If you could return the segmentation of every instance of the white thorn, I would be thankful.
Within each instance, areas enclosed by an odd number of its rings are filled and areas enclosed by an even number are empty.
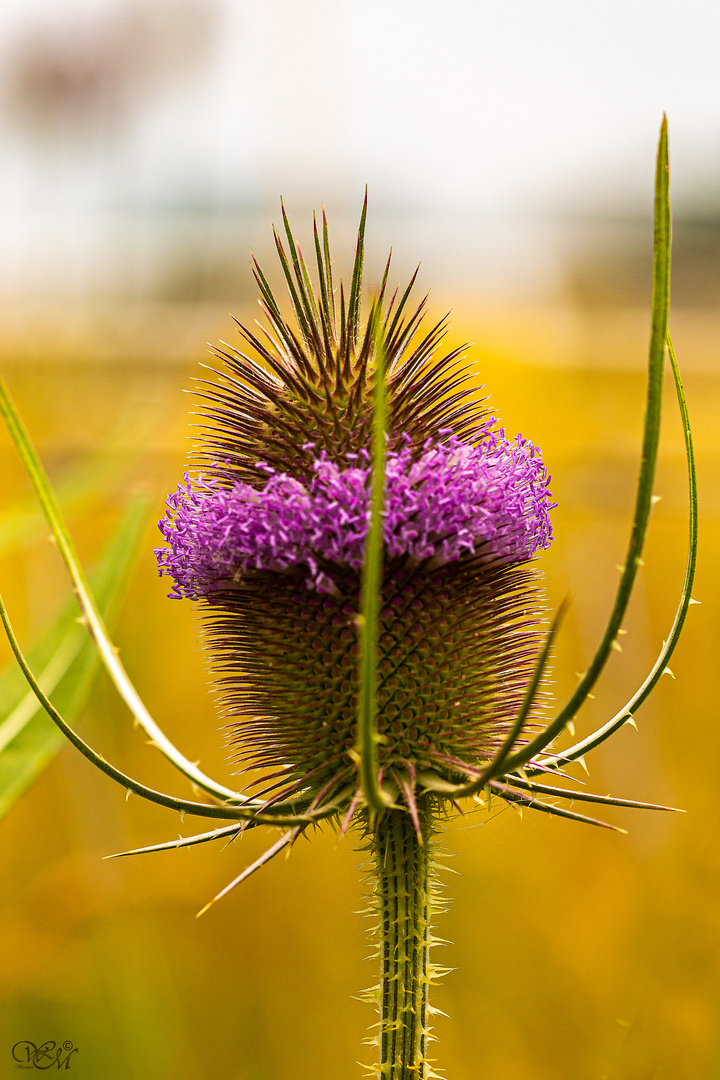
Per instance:
[[[571,736],[575,738],[575,726],[573,721],[569,720],[566,724],[566,728]]]
[[[627,634],[629,632],[625,629],[619,629],[618,631],[618,635],[623,636]]]
[[[595,695],[589,692],[587,696],[589,700],[595,700]]]
[[[672,671],[669,667],[665,667],[663,674],[668,675],[672,678],[675,679],[674,673]]]
[[[585,761],[585,757],[580,757],[575,759],[581,766],[584,770],[589,777],[589,771]]]
[[[625,724],[633,727],[637,732],[638,728],[634,716],[630,714],[625,718]]]
[[[643,559],[639,556],[637,556],[636,559],[636,565],[639,567],[645,567],[645,563]]]
[[[689,601],[689,606],[693,605],[697,605],[701,604],[701,602],[691,597]]]
[[[128,801],[132,793],[132,789],[127,788],[126,790],[126,794],[125,798],[126,802]]]
[[[612,647],[615,651],[619,652],[623,652],[622,647],[617,640],[613,640],[612,643]]]
[[[657,504],[658,502],[662,500],[662,496],[653,494],[651,497],[651,505],[653,506]]]

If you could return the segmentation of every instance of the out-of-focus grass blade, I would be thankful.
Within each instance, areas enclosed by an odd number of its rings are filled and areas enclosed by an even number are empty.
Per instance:
[[[21,795],[32,785],[65,742],[63,735],[46,714],[16,665],[12,664],[0,677],[0,818],[6,814]],[[46,693],[51,693],[66,716],[75,720],[83,706],[99,667],[99,658],[95,644],[78,621],[78,607],[73,601],[31,651],[29,658],[34,667],[41,671],[40,681]],[[147,501],[135,499],[127,508],[114,535],[91,576],[95,596],[105,618],[112,617],[127,577],[147,513]]]
[[[113,486],[125,467],[127,459],[116,454],[105,456],[80,465],[58,481],[56,488],[58,498],[67,509],[76,512]],[[0,557],[22,547],[47,531],[47,522],[35,499],[29,497],[21,500],[0,514]]]

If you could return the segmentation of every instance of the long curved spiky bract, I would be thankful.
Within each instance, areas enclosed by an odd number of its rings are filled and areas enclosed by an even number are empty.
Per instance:
[[[659,445],[664,359],[668,328],[671,232],[667,123],[664,117],[661,129],[656,168],[654,228],[652,316],[642,456],[636,495],[635,511],[627,554],[610,616],[596,653],[566,705],[547,729],[506,761],[506,770],[510,772],[524,766],[545,749],[564,729],[576,714],[591,692],[611,653],[627,609],[639,566],[652,507],[653,486]]]
[[[683,428],[688,469],[689,497],[689,537],[685,576],[676,614],[668,637],[649,675],[627,704],[607,723],[563,752],[535,764],[529,754],[538,755],[559,733],[579,707],[577,700],[583,683],[555,721],[530,744],[508,761],[502,748],[478,780],[453,789],[454,796],[475,794],[497,776],[512,786],[569,799],[644,809],[670,810],[675,809],[631,800],[625,800],[528,783],[517,776],[516,771],[525,767],[524,776],[543,775],[581,757],[599,745],[626,723],[633,722],[633,715],[647,698],[665,671],[680,637],[689,607],[696,566],[698,521],[697,482],[693,443],[683,386],[671,338],[665,329],[665,335]],[[652,505],[652,477],[657,451],[659,428],[659,411],[656,416],[655,431],[649,430],[660,404],[659,393],[653,391],[653,370],[658,379],[658,357],[663,358],[658,344],[664,320],[666,325],[669,288],[669,252],[670,226],[667,175],[667,131],[663,123],[658,156],[654,274],[653,330],[650,351],[650,373],[644,441],[643,466],[639,480],[636,512],[624,577],[633,555],[637,564]],[[620,626],[617,617],[617,600],[622,600],[623,584],[621,580],[615,607],[594,663],[605,649],[604,663],[614,640],[613,629]],[[547,638],[527,693],[542,674],[550,642]],[[630,594],[626,592],[624,601],[626,606]],[[591,674],[592,664],[585,679]]]
[[[197,786],[218,798],[246,802],[246,798],[206,776],[173,745],[150,715],[130,679],[109,636],[51,485],[27,430],[4,382],[0,378],[0,410],[35,491],[72,582],[88,630],[96,644],[102,661],[116,688],[132,713],[136,721],[149,737],[154,745],[172,762],[175,767]]]
[[[692,434],[685,395],[676,355],[669,333],[666,339],[683,431],[688,472],[689,511],[688,549],[683,584],[672,626],[655,663],[643,683],[626,704],[608,721],[589,735],[560,753],[546,758],[536,766],[529,764],[524,773],[529,777],[547,774],[583,757],[605,741],[625,724],[633,722],[634,715],[650,694],[668,668],[669,662],[679,641],[690,606],[693,602],[692,594],[697,562],[698,530],[698,500],[696,466]],[[510,784],[552,794],[563,798],[643,809],[672,810],[678,812],[676,808],[593,795],[583,792],[553,788],[540,784],[524,782],[514,775],[503,777]]]
[[[28,683],[46,712],[72,744],[94,765],[128,791],[158,804],[181,812],[203,817],[246,820],[259,824],[288,825],[306,825],[336,813],[338,808],[334,803],[304,814],[284,815],[280,806],[265,808],[266,813],[261,813],[245,805],[230,802],[222,804],[205,804],[176,798],[157,791],[142,784],[113,766],[89,746],[62,717],[45,694],[26,661],[13,630],[3,600],[0,596],[0,618],[17,661]]]
[[[684,390],[672,341],[668,335],[667,341],[672,371],[683,428],[688,474],[689,498],[689,526],[688,549],[684,579],[680,597],[671,629],[654,665],[644,682],[623,708],[610,720],[587,737],[560,753],[544,761],[541,769],[528,769],[529,774],[537,774],[581,758],[587,752],[598,746],[625,724],[632,721],[634,714],[644,702],[667,670],[667,666],[678,643],[692,599],[692,592],[697,562],[698,528],[698,499],[696,467],[692,435]]]

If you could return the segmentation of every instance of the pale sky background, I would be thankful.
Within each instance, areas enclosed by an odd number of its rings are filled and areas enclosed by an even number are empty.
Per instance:
[[[37,274],[46,289],[90,281],[101,233],[104,249],[132,233],[143,214],[146,254],[151,263],[163,243],[148,224],[148,212],[185,208],[188,214],[274,212],[281,192],[292,207],[316,207],[322,202],[354,216],[366,181],[378,220],[398,219],[402,238],[424,238],[436,264],[483,265],[502,258],[517,266],[552,234],[558,218],[595,211],[649,213],[653,158],[662,111],[670,117],[675,208],[717,212],[720,207],[720,4],[715,0],[601,0],[597,3],[558,0],[207,0],[6,0],[0,7],[0,249],[0,286],[21,289]],[[46,118],[21,101],[29,54],[51,57],[70,97],[54,111],[45,98]],[[110,80],[92,82],[107,56],[117,65]]]

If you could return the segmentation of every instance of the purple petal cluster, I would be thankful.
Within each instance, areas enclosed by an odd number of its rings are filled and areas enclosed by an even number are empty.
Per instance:
[[[370,514],[371,465],[367,453],[348,455],[347,467],[341,467],[322,454],[314,462],[312,478],[308,484],[267,467],[268,480],[261,490],[239,481],[229,489],[216,482],[188,479],[168,499],[169,511],[158,525],[169,547],[156,550],[161,573],[174,578],[173,598],[197,598],[232,587],[253,571],[284,572],[297,567],[305,569],[307,586],[322,592],[333,592],[332,566],[361,568]],[[405,556],[414,561],[432,560],[434,566],[454,561],[466,554],[479,554],[493,562],[521,562],[551,543],[549,478],[537,447],[520,437],[510,442],[502,431],[493,431],[474,447],[449,434],[444,444],[427,443],[418,458],[410,445],[387,453],[383,539],[388,557]]]

